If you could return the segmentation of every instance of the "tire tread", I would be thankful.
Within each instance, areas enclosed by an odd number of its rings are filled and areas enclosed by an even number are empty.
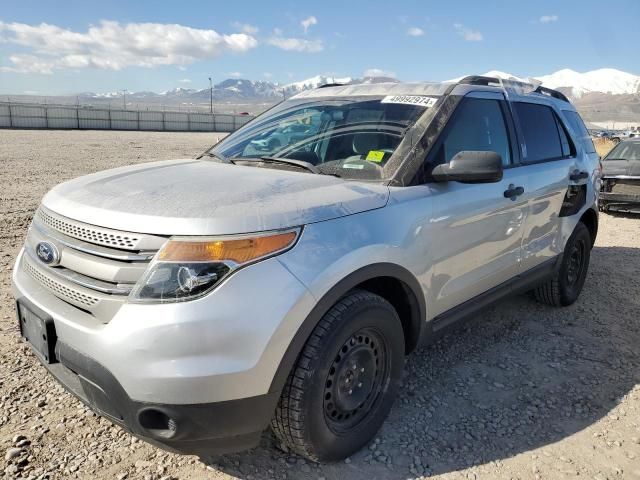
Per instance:
[[[535,299],[539,302],[554,307],[561,307],[573,302],[569,302],[563,297],[560,276],[560,269],[554,273],[553,277],[535,288],[533,292]],[[591,239],[591,235],[583,222],[579,222],[573,232],[567,243],[567,248],[577,236],[585,232]]]

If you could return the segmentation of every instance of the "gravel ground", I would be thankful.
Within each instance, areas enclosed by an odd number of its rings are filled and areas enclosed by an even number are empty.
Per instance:
[[[91,413],[53,381],[18,338],[10,289],[10,272],[32,214],[44,192],[60,181],[97,170],[155,159],[194,156],[214,140],[212,134],[174,133],[52,131],[0,131],[0,335],[0,461],[6,478],[203,479],[390,479],[428,478],[544,479],[579,478],[598,479],[640,479],[640,217],[601,215],[601,224],[585,289],[576,305],[559,310],[543,306],[525,296],[513,298],[483,313],[457,332],[409,356],[400,396],[375,442],[346,461],[331,465],[315,465],[275,449],[272,438],[266,434],[262,445],[252,451],[220,458],[208,466],[196,458],[172,455],[148,445]]]

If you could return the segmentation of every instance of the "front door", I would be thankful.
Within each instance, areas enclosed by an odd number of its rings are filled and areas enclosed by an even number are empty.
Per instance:
[[[503,95],[491,92],[476,92],[464,98],[431,151],[428,161],[433,164],[448,162],[459,151],[493,151],[501,155],[505,169],[503,179],[496,183],[474,184],[455,182],[429,184],[433,211],[428,231],[431,237],[433,264],[433,275],[429,292],[430,316],[436,316],[518,275],[524,224],[528,213],[528,205],[524,195],[513,194],[517,187],[528,188],[526,174],[520,168],[513,168],[513,131],[508,121],[509,115]]]

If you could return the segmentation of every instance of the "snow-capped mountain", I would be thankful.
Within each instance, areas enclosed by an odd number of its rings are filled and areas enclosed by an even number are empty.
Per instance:
[[[570,94],[575,98],[579,98],[588,93],[596,92],[610,94],[636,94],[640,89],[640,76],[635,75],[615,69],[608,68],[604,68],[582,73],[577,72],[570,69],[563,69],[552,74],[536,77],[542,82],[544,86],[555,89],[559,88],[570,89]]]
[[[158,95],[165,96],[170,96],[181,97],[188,96],[198,91],[199,90],[188,88],[179,87],[162,92]],[[133,92],[129,94],[137,97],[143,92]]]
[[[337,77],[322,75],[318,75],[301,81],[283,85],[267,81],[257,81],[245,79],[227,79],[213,86],[213,94],[214,102],[274,102],[293,95],[305,90],[314,89],[326,84],[337,83],[343,84],[397,82],[395,79],[384,77],[367,77],[363,78]],[[163,102],[179,101],[186,102],[203,102],[209,100],[211,93],[210,88],[197,89],[179,87],[159,93],[147,92],[126,92],[127,101],[134,102],[141,100]],[[88,92],[80,94],[79,98],[84,101],[117,99],[122,97],[122,91],[106,93],[94,93]]]
[[[532,80],[539,80],[545,87],[562,90],[574,99],[580,98],[586,94],[593,93],[613,94],[615,95],[640,93],[640,76],[610,68],[604,68],[596,70],[580,73],[570,69],[563,69],[551,74],[538,76],[531,78],[520,77],[513,74],[495,70],[486,72],[484,76],[528,82]],[[452,83],[465,77],[460,77],[450,80]]]
[[[291,83],[283,86],[285,91],[296,92],[296,93],[304,90],[315,89],[322,85],[337,83],[342,84],[347,84],[352,83],[354,79],[350,77],[344,77],[340,78],[331,76],[318,75],[302,81]]]
[[[492,70],[480,75],[482,76],[489,77],[498,78],[506,80],[512,80],[524,82],[528,82],[528,79],[521,77],[516,76],[512,74],[496,70]],[[463,76],[457,77],[453,79],[447,80],[444,82],[451,83],[457,83],[468,75]]]

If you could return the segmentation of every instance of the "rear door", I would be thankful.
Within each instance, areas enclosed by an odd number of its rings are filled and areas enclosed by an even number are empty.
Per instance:
[[[570,174],[580,169],[575,146],[571,141],[558,115],[550,105],[543,103],[513,102],[512,107],[518,128],[521,153],[521,166],[517,168],[527,177],[527,188],[524,196],[529,203],[529,214],[523,233],[521,272],[525,272],[553,258],[563,251],[561,232],[560,214],[568,187]]]

